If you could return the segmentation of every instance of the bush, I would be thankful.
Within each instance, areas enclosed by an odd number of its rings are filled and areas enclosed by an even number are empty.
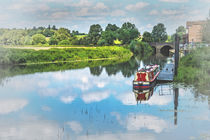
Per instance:
[[[134,40],[130,43],[129,47],[130,49],[134,54],[135,55],[151,55],[153,53],[153,49],[152,48],[148,43],[135,40]]]
[[[35,45],[42,44],[46,44],[47,43],[46,38],[44,35],[40,34],[36,34],[32,36],[32,44]]]
[[[70,45],[72,43],[68,40],[63,40],[59,42],[58,45]]]

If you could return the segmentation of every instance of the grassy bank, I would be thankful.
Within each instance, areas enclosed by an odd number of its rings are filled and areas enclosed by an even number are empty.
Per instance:
[[[191,84],[195,86],[195,87],[201,91],[207,90],[206,91],[210,89],[210,54],[210,48],[198,48],[188,55],[184,57],[182,57],[179,64],[178,73],[177,77],[174,79],[178,82],[182,82],[187,84]]]
[[[40,64],[47,63],[66,62],[77,61],[92,60],[113,59],[129,58],[133,55],[132,54],[129,50],[122,47],[112,46],[114,47],[100,47],[94,48],[96,47],[88,48],[90,47],[84,48],[52,48],[48,50],[44,50],[24,49],[0,48],[0,64]]]

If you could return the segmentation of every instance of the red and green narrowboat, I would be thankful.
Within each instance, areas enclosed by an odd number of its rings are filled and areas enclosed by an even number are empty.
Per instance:
[[[136,89],[148,89],[152,87],[154,86],[152,85],[155,85],[157,78],[160,72],[160,70],[159,65],[148,65],[146,66],[138,71],[137,71],[135,75],[135,79],[133,81],[133,88]]]

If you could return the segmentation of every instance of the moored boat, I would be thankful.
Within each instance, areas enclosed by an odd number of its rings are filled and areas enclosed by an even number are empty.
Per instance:
[[[148,89],[154,86],[156,82],[158,76],[160,72],[159,65],[148,65],[146,66],[138,71],[137,71],[135,75],[135,79],[133,81],[133,88],[136,89]]]

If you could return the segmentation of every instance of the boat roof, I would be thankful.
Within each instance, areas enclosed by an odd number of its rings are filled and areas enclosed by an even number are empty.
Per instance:
[[[139,72],[149,72],[154,71],[157,67],[158,69],[159,65],[148,65],[138,71]]]

